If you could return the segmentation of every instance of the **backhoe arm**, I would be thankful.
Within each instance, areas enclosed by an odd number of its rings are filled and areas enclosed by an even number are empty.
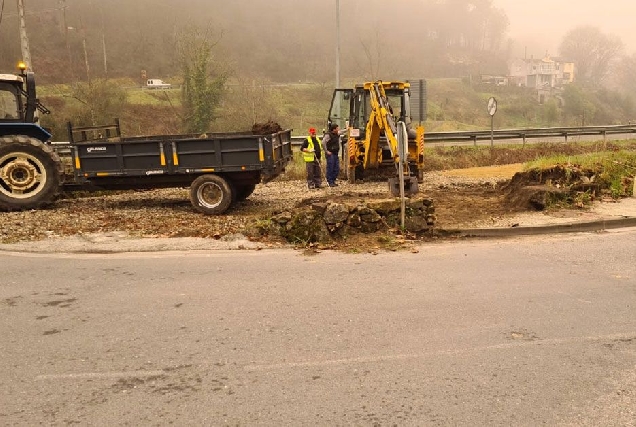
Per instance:
[[[365,165],[375,165],[381,161],[381,153],[378,148],[378,143],[381,131],[383,131],[387,139],[393,160],[397,166],[399,162],[398,144],[397,137],[397,127],[390,104],[388,102],[384,89],[381,82],[374,82],[370,92],[371,113],[366,129],[369,141],[370,141],[369,148],[365,154]],[[408,175],[408,162],[403,162],[405,166],[405,171]]]

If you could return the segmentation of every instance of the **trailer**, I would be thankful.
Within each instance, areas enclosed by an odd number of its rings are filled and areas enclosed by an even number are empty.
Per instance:
[[[58,192],[148,189],[178,187],[190,187],[190,200],[195,210],[208,215],[222,214],[235,202],[248,198],[259,183],[266,183],[278,177],[292,159],[291,130],[277,130],[270,133],[252,133],[246,132],[122,137],[118,119],[113,125],[85,127],[75,127],[68,122],[69,143],[61,145],[43,142],[31,137],[21,136],[0,138],[0,210],[9,211],[41,208],[53,202]]]
[[[75,127],[68,123],[69,144],[74,178],[62,186],[68,190],[107,190],[148,189],[174,187],[190,187],[190,199],[195,210],[205,214],[222,214],[234,203],[250,196],[258,184],[268,182],[279,176],[293,157],[291,141],[291,129],[262,134],[244,132],[122,137],[118,120],[113,125],[89,127]]]

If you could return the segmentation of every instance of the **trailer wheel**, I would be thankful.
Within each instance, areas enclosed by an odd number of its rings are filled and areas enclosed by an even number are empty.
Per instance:
[[[245,185],[236,185],[235,188],[235,199],[238,201],[242,201],[248,198],[254,191],[256,187],[256,184],[249,184]]]
[[[225,179],[217,175],[208,174],[206,175],[201,175],[192,182],[190,190],[190,199],[193,206],[197,211],[207,215],[215,215],[220,214],[226,211],[232,203],[233,193],[231,186]]]
[[[0,138],[0,210],[5,211],[32,209],[36,209],[52,202],[59,191],[63,176],[63,167],[60,158],[51,147],[36,139],[19,135]]]

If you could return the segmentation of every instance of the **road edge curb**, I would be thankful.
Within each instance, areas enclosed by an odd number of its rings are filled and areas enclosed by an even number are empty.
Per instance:
[[[492,228],[466,229],[442,230],[443,232],[452,234],[459,237],[499,237],[529,235],[553,234],[600,231],[610,229],[636,227],[636,217],[625,217],[627,218],[596,220],[597,221],[548,225],[524,227]]]

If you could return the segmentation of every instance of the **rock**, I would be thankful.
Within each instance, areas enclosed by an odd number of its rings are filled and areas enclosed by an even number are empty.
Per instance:
[[[319,212],[312,210],[306,210],[298,213],[283,227],[280,230],[280,234],[292,243],[304,242],[302,243],[322,242],[326,242],[330,240],[329,232],[325,225]]]
[[[416,233],[428,230],[429,229],[429,225],[427,221],[426,217],[420,216],[416,216],[412,217],[406,217],[404,225],[406,230],[413,233]]]
[[[374,210],[381,215],[385,216],[389,214],[390,212],[395,211],[399,211],[401,208],[401,203],[397,198],[392,200],[388,200],[373,202],[368,204],[367,209]]]
[[[381,224],[382,223],[376,222],[375,223],[369,222],[363,222],[360,228],[363,233],[373,233],[379,231]]]
[[[292,213],[288,211],[285,211],[272,217],[272,221],[278,224],[283,225],[288,223],[292,218]]]
[[[426,208],[422,199],[410,199],[412,200],[407,200],[406,205],[407,208],[418,211],[422,211]]]
[[[327,207],[327,203],[317,202],[311,204],[311,209],[312,209],[321,213],[322,214],[324,213]]]
[[[368,223],[375,223],[379,222],[383,219],[382,218],[375,210],[369,209],[364,211],[364,213],[360,213],[360,217],[363,222]]]
[[[344,223],[347,219],[349,215],[349,210],[347,206],[343,204],[337,203],[328,203],[324,212],[324,216],[323,217],[325,224],[331,225],[339,223]]]
[[[354,228],[358,228],[362,225],[362,221],[358,213],[353,213],[348,217],[347,221],[347,225]]]

